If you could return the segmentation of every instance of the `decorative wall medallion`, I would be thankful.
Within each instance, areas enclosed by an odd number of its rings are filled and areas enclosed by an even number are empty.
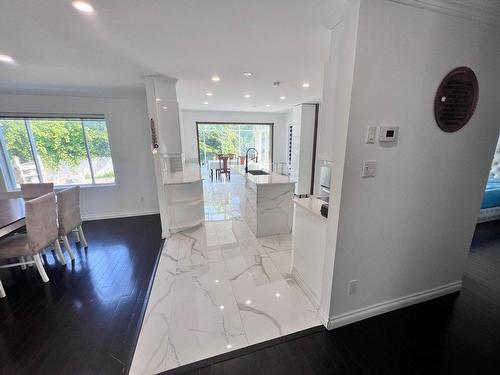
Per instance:
[[[434,107],[435,117],[438,125],[444,132],[453,132],[457,131],[467,124],[474,113],[478,100],[479,90],[477,78],[474,72],[469,67],[460,67],[451,71],[444,79],[437,90]]]

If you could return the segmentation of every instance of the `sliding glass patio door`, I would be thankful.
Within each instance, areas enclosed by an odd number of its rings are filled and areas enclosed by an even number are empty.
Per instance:
[[[257,149],[259,156],[258,163],[262,166],[270,169],[272,164],[272,154],[273,124],[228,123],[209,123],[197,122],[198,146],[200,164],[205,165],[211,160],[216,160],[218,154],[230,154],[234,155],[236,160],[241,156],[245,156],[246,152],[249,148],[253,148]]]

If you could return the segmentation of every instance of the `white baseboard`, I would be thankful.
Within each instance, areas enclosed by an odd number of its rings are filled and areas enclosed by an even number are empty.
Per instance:
[[[462,281],[461,280],[424,291],[415,293],[405,296],[386,301],[363,308],[331,317],[327,320],[326,328],[330,330],[336,328],[362,320],[366,319],[373,316],[378,315],[405,307],[459,291],[462,285]]]
[[[292,266],[292,276],[302,290],[307,296],[315,308],[318,309],[319,307],[319,303],[317,298],[314,294],[309,288],[304,281],[303,277],[301,275],[294,266],[293,268]]]
[[[117,212],[105,214],[94,214],[82,215],[83,221],[96,220],[119,218],[150,215],[156,214],[160,214],[158,209],[148,209],[145,210]]]

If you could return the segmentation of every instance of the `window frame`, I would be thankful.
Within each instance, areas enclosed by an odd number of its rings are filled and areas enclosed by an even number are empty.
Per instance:
[[[108,124],[105,116],[101,114],[94,114],[78,115],[74,114],[70,115],[66,114],[12,113],[0,113],[0,119],[14,119],[23,120],[26,130],[26,134],[30,144],[30,149],[33,157],[33,161],[36,167],[39,182],[46,182],[43,175],[39,156],[36,147],[36,140],[33,135],[29,121],[32,119],[57,120],[78,120],[82,131],[86,155],[91,175],[92,183],[78,184],[54,184],[54,188],[58,190],[78,185],[83,188],[112,187],[117,185],[117,179],[112,151],[112,147],[109,135]],[[93,163],[90,153],[84,121],[91,121],[100,120],[105,122],[107,136],[114,176],[114,182],[110,183],[96,183]],[[4,177],[4,184],[8,192],[17,192],[21,190],[17,186],[14,172],[11,164],[9,154],[3,134],[0,129],[0,168],[1,172]]]

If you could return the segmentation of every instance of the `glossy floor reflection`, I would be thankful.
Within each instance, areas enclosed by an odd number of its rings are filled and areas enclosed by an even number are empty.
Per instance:
[[[83,224],[89,247],[85,250],[72,242],[76,260],[63,266],[56,261],[54,254],[48,250],[44,256],[46,270],[51,282],[44,284],[35,270],[31,268],[25,271],[18,268],[0,269],[0,276],[7,292],[7,298],[0,299],[0,374],[123,374],[130,363],[147,291],[161,243],[161,229],[159,215],[90,221]]]
[[[205,190],[207,222],[202,226],[176,234],[165,243],[131,368],[130,374],[153,374],[233,350],[312,327],[320,325],[316,310],[301,289],[291,277],[293,243],[291,235],[274,236],[257,239],[239,216],[237,187],[241,180],[241,176],[232,177],[232,184],[210,184]]]

